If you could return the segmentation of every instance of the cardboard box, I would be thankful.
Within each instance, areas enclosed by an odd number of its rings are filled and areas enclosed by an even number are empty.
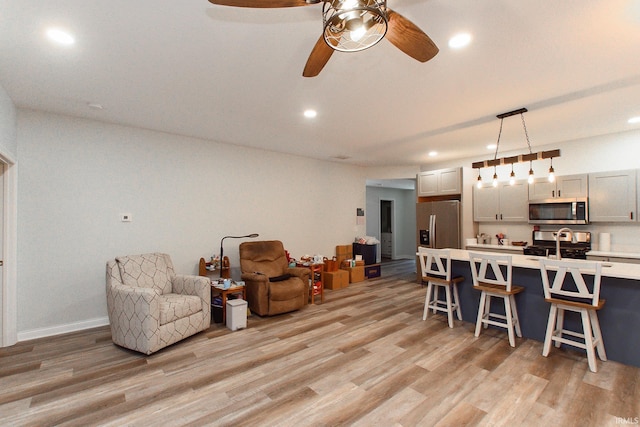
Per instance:
[[[349,272],[342,270],[338,270],[334,272],[323,272],[322,277],[324,288],[333,290],[347,287],[349,283]]]
[[[373,264],[364,267],[365,271],[365,275],[367,279],[376,278],[381,276],[381,265],[379,264]]]
[[[355,266],[357,267],[352,267],[344,268],[344,270],[349,272],[349,279],[350,283],[354,283],[364,281],[365,279],[365,266]]]
[[[353,258],[352,251],[352,245],[350,244],[348,245],[340,245],[336,246],[336,258],[339,268],[342,266],[344,260],[351,259]]]

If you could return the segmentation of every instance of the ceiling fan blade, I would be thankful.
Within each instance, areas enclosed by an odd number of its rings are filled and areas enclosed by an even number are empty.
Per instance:
[[[308,2],[305,0],[209,0],[212,4],[237,7],[256,8],[280,8],[289,7],[308,6],[306,5],[317,3],[317,1],[312,1]]]
[[[334,51],[325,41],[323,35],[321,35],[314,47],[308,59],[302,74],[305,77],[314,77],[318,75],[330,58]]]
[[[439,51],[438,47],[435,44],[423,31],[405,17],[387,8],[388,16],[388,28],[385,38],[391,42],[395,46],[406,54],[421,62],[425,62],[433,58]]]

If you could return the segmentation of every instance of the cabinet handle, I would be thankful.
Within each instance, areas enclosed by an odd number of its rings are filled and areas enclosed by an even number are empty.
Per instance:
[[[561,197],[561,190],[558,190],[558,197]]]
[[[552,190],[552,197],[555,197],[555,190]]]
[[[496,214],[495,217],[496,220],[498,220],[498,214]]]
[[[630,219],[633,220],[633,211],[631,211],[630,214]]]
[[[500,215],[500,220],[504,219],[503,218],[503,216],[501,213]]]

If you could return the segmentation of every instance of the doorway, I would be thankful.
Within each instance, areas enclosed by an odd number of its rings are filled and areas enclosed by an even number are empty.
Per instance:
[[[17,215],[17,174],[16,163],[9,157],[0,152],[0,258],[1,262],[0,269],[0,347],[11,346],[17,342],[17,324],[16,271],[17,233],[16,221]]]
[[[394,258],[393,232],[394,230],[394,200],[384,200],[380,199],[380,230],[381,252],[381,261],[388,261]]]

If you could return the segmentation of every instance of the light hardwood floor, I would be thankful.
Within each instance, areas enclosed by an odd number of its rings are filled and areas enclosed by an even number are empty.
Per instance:
[[[444,314],[421,321],[425,289],[415,282],[415,264],[409,260],[382,265],[383,277],[354,284],[343,290],[327,291],[324,305],[311,305],[298,312],[269,318],[249,317],[247,329],[233,332],[219,325],[148,357],[112,345],[107,327],[22,343],[0,350],[0,425],[33,425],[188,426],[211,425],[248,426],[324,426],[343,425],[366,426],[447,426],[470,425],[505,426],[581,426],[628,425],[640,417],[640,369],[613,362],[599,362],[599,373],[590,373],[583,353],[553,349],[549,358],[542,357],[542,343],[518,338],[516,348],[510,348],[505,331],[490,329],[475,339],[472,324],[457,321],[454,329],[448,328]]]

